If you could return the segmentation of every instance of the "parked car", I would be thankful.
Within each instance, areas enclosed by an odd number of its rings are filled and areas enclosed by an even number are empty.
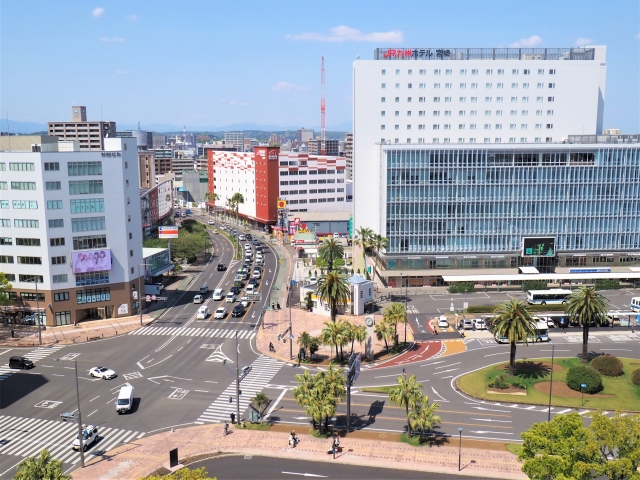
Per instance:
[[[241,303],[237,303],[233,309],[232,313],[232,317],[240,317],[245,314],[245,309]]]
[[[309,278],[309,282],[312,283],[317,283],[317,279],[318,280],[316,276],[310,276]]]
[[[199,294],[195,295],[193,300],[194,304],[199,304],[203,302],[203,296]]]
[[[221,263],[220,262],[217,266],[217,271],[225,271],[227,268],[225,264]]]
[[[480,319],[474,319],[474,326],[476,330],[486,330],[487,328],[485,323],[484,320]]]
[[[449,323],[446,317],[447,316],[440,316],[438,320],[438,327],[441,328],[447,328],[449,327]]]
[[[224,319],[227,313],[227,312],[226,308],[222,307],[220,307],[215,311],[214,318],[217,319]]]
[[[466,319],[466,317],[463,321],[463,329],[466,330],[472,330],[474,326],[473,321],[472,319]]]
[[[101,378],[106,380],[114,378],[117,376],[116,372],[106,367],[98,366],[100,367],[94,367],[89,370],[90,377],[96,377]]]
[[[83,445],[83,451],[85,451],[93,444],[98,440],[98,430],[96,426],[90,425],[83,425],[82,435]],[[73,450],[80,450],[80,437],[81,436],[77,435],[73,442],[72,446]]]
[[[216,301],[222,300],[223,296],[223,289],[217,288],[219,289],[215,289],[213,293],[213,300]]]

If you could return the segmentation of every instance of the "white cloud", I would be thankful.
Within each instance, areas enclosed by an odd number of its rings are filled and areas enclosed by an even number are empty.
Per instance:
[[[591,44],[593,40],[589,38],[584,37],[580,37],[574,42],[574,46],[576,47],[580,47],[585,46]]]
[[[117,43],[125,42],[125,39],[122,37],[102,37],[100,40],[103,42],[119,42]]]
[[[543,42],[540,36],[535,35],[528,38],[521,39],[516,42],[509,44],[509,47],[514,48],[524,48],[533,47]]]
[[[105,11],[105,9],[101,7],[97,7],[92,10],[92,15],[96,18],[98,18],[102,16]]]
[[[308,85],[300,85],[284,82],[279,82],[274,85],[271,88],[272,91],[281,92],[293,92],[291,91],[307,92],[311,90],[311,87]]]
[[[348,41],[387,43],[399,43],[403,41],[403,33],[397,30],[386,32],[377,32],[365,33],[359,30],[347,26],[341,25],[330,29],[328,34],[313,32],[304,32],[300,34],[289,34],[285,35],[286,39],[301,41],[343,42]]]
[[[116,72],[120,75],[127,74],[131,73],[131,71],[123,70],[118,69]]]
[[[139,21],[138,20],[138,18],[136,14],[130,14],[125,16],[126,20],[133,22]]]

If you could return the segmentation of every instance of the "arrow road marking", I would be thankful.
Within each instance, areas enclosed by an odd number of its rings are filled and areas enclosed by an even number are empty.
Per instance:
[[[321,475],[316,474],[306,473],[288,472],[284,471],[281,473],[286,474],[297,475],[307,477],[314,477],[327,478],[327,476]]]
[[[445,402],[449,402],[441,396],[435,389],[436,388],[432,387],[432,392],[433,390],[434,394],[438,396],[440,400],[439,401]]]
[[[141,366],[141,362],[137,362],[137,365],[142,369],[149,368],[163,362],[164,361],[172,357],[174,355],[169,355],[169,356],[162,360],[151,365],[147,365],[146,367],[142,365]],[[173,338],[175,338],[174,336]]]

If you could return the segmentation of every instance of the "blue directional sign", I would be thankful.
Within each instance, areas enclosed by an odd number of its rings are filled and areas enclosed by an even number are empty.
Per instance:
[[[586,388],[587,386],[587,384],[586,383],[582,383],[580,386],[582,387],[580,388]]]

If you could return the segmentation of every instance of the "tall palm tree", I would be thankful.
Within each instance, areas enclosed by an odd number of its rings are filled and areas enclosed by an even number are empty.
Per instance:
[[[389,399],[390,403],[400,406],[404,406],[406,410],[408,434],[411,436],[411,426],[409,416],[409,408],[415,408],[421,403],[423,395],[422,393],[423,385],[422,383],[418,382],[416,376],[412,375],[408,378],[404,375],[397,378],[397,385],[392,388],[389,393]]]
[[[323,243],[318,250],[318,255],[320,259],[327,263],[329,272],[333,270],[334,264],[335,261],[343,258],[344,254],[344,249],[341,243],[334,239],[329,239]]]
[[[341,322],[336,323],[332,322],[324,322],[324,327],[321,332],[321,337],[322,341],[326,346],[326,344],[335,345],[336,351],[336,359],[338,356],[338,349],[339,345],[344,345],[345,341],[346,341],[344,333],[344,324]]]
[[[373,263],[373,268],[374,272],[373,279],[375,282],[376,268],[376,260],[378,259],[380,250],[388,248],[388,239],[379,234],[373,234],[370,239],[370,246],[374,253],[375,253],[375,257]]]
[[[330,271],[324,276],[320,278],[318,282],[317,295],[320,300],[328,304],[330,308],[331,319],[334,324],[336,320],[338,307],[346,305],[350,297],[350,289],[345,279],[341,275],[334,271]]]
[[[214,204],[214,208],[215,208],[215,204],[220,198],[218,194],[211,192],[209,192],[205,194],[205,199],[207,202],[211,202]],[[216,217],[217,215],[217,210],[216,212]]]
[[[355,244],[362,248],[364,269],[366,272],[366,249],[369,248],[370,244],[371,237],[374,233],[372,229],[366,227],[362,227],[356,230],[356,236],[354,239]]]
[[[428,396],[423,395],[421,401],[409,415],[411,425],[414,430],[420,430],[420,442],[423,438],[425,429],[430,432],[438,425],[441,424],[441,417],[435,414],[436,410],[441,406],[436,402],[430,404]]]
[[[264,411],[271,401],[264,393],[257,393],[251,400],[251,405],[259,412],[261,417],[264,416]]]
[[[228,220],[230,224],[231,223],[229,220],[230,214],[229,216],[229,211],[233,211],[235,210],[233,198],[228,198],[226,199],[227,217],[227,222]]]
[[[232,196],[233,204],[235,209],[236,217],[236,224],[238,224],[238,216],[239,204],[244,204],[245,202],[244,196],[241,193],[237,192]]]
[[[513,300],[502,302],[498,307],[497,312],[497,316],[493,318],[492,324],[494,334],[498,337],[506,337],[510,345],[510,353],[509,376],[514,376],[514,371],[517,342],[521,341],[527,344],[530,339],[535,339],[536,335],[535,328],[535,323],[525,303],[512,299]]]
[[[388,340],[394,335],[393,326],[383,319],[382,321],[376,323],[374,327],[374,332],[378,340],[384,340],[386,350],[389,355],[389,347]]]
[[[19,464],[17,472],[14,478],[16,480],[32,480],[36,479],[59,480],[71,480],[70,476],[64,475],[61,461],[56,459],[51,458],[50,452],[45,448],[40,453],[39,457],[30,457]]]
[[[323,391],[327,395],[334,399],[336,403],[344,399],[346,395],[346,378],[343,371],[340,367],[336,367],[331,364],[329,364],[326,372],[321,372],[324,374],[318,377],[320,383],[319,386]]]
[[[346,329],[345,335],[346,340],[351,342],[351,352],[355,351],[354,350],[354,344],[357,340],[360,345],[366,340],[367,336],[367,331],[364,325],[357,326],[349,322]]]
[[[595,292],[595,288],[583,286],[569,295],[565,309],[565,311],[574,322],[578,323],[582,326],[583,334],[582,363],[587,363],[588,359],[588,334],[591,323],[602,324],[606,319],[607,311],[609,307],[609,301],[601,295]]]
[[[393,326],[393,334],[394,344],[397,344],[397,327],[398,323],[403,323],[403,324],[407,322],[407,313],[404,304],[397,302],[392,302],[389,306],[384,309],[383,317],[389,324]],[[405,340],[406,343],[406,337]]]

